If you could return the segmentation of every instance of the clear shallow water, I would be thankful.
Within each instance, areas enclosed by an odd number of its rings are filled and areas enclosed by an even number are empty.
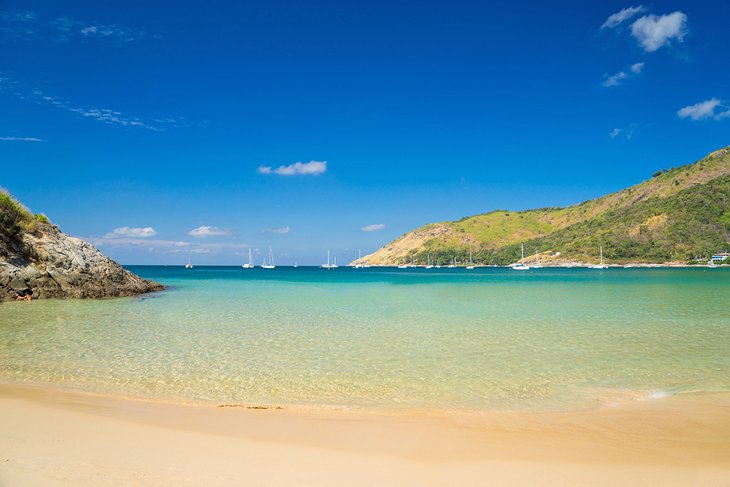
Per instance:
[[[238,267],[129,267],[133,272],[170,286],[168,291],[143,297],[100,300],[58,300],[0,304],[0,380],[59,385],[88,390],[221,403],[274,404],[387,408],[488,409],[568,409],[589,407],[627,397],[655,397],[684,392],[730,390],[730,269],[542,269],[519,273],[508,269],[347,269],[286,268],[245,270]]]

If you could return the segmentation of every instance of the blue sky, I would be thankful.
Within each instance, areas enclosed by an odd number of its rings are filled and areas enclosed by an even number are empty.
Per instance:
[[[730,142],[729,2],[499,2],[308,2],[22,1],[0,0],[0,183],[37,212],[46,212],[64,231],[96,243],[107,254],[125,264],[182,263],[190,256],[199,264],[238,264],[251,245],[257,253],[272,245],[280,263],[321,264],[328,248],[344,263],[422,224],[490,211],[573,204],[644,180],[657,169],[688,163]]]

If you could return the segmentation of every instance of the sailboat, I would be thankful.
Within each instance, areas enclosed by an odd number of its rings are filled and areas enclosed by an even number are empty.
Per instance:
[[[403,258],[401,258],[401,264],[396,267],[399,269],[404,269],[408,268],[408,265],[405,264]]]
[[[265,259],[264,262],[261,266],[264,269],[274,269],[275,265],[274,258],[271,246],[269,246],[269,259],[268,264]]]
[[[466,266],[466,269],[474,269],[475,267],[473,264],[472,257],[472,253],[470,250],[469,255],[469,265]]]
[[[514,264],[510,267],[514,270],[528,270],[531,268],[525,264],[524,263],[524,244],[523,242],[521,247],[522,253],[522,255],[521,260],[517,263]]]
[[[254,267],[252,255],[252,252],[250,248],[248,250],[248,263],[242,265],[242,268],[247,269],[255,268]]]
[[[327,262],[321,266],[321,268],[329,270],[339,267],[336,264],[336,257],[335,259],[335,263],[333,264],[331,263],[330,258],[330,252],[328,249],[327,254]]]
[[[600,264],[594,265],[589,266],[589,268],[596,269],[606,269],[609,267],[603,263],[603,257],[602,246],[600,246]]]
[[[431,261],[430,254],[429,252],[427,255],[427,264],[425,267],[426,269],[430,269],[434,267]]]
[[[355,264],[354,268],[362,268],[364,267],[363,264],[360,263],[361,255],[361,249],[358,249],[358,259],[357,264]]]
[[[455,256],[451,261],[447,268],[455,268],[456,266]]]
[[[411,258],[411,262],[410,266],[411,268],[415,268],[417,266],[414,260],[414,255],[412,255]]]
[[[193,266],[191,262],[190,257],[188,257],[188,261],[186,265],[185,266],[186,270],[187,269],[193,268]]]

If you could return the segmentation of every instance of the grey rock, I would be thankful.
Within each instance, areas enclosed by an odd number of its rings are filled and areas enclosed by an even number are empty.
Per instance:
[[[43,298],[96,298],[134,295],[162,290],[164,286],[141,278],[105,256],[91,244],[80,239],[66,235],[53,225],[37,224],[35,232],[26,232],[11,241],[0,232],[0,301],[14,299],[18,291],[31,289],[34,299]]]

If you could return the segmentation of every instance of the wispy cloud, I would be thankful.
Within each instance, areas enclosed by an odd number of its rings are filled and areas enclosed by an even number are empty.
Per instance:
[[[288,165],[282,165],[276,168],[264,165],[259,166],[258,171],[261,174],[269,175],[270,174],[275,174],[283,176],[306,175],[320,175],[327,171],[327,161],[311,161],[306,163],[298,162]]]
[[[687,118],[693,121],[697,121],[711,119],[718,121],[725,118],[730,118],[730,107],[726,106],[723,101],[717,98],[711,98],[711,99],[698,103],[684,107],[677,111],[678,118]]]
[[[289,226],[283,226],[285,227],[269,228],[265,228],[260,231],[263,233],[282,234],[286,234],[290,233],[291,230]]]
[[[145,238],[119,237],[114,236],[106,237],[90,237],[85,239],[98,246],[119,247],[159,247],[163,248],[180,247],[187,247],[193,245],[189,242],[169,240],[149,239]]]
[[[88,107],[79,106],[61,97],[50,94],[40,89],[9,77],[0,72],[0,93],[7,93],[15,96],[20,99],[32,102],[41,105],[45,105],[64,110],[87,119],[96,121],[111,125],[130,128],[143,128],[149,130],[161,132],[170,128],[189,127],[202,127],[206,124],[193,123],[181,118],[159,118],[152,120],[144,120],[136,116],[124,113],[120,111],[106,108]]]
[[[89,22],[67,17],[58,17],[51,22],[51,26],[55,29],[57,37],[56,40],[65,41],[75,38],[96,38],[105,39],[119,45],[143,39],[147,35],[146,32],[140,29],[120,26],[113,24],[104,24],[96,22]]]
[[[104,238],[132,237],[141,238],[147,238],[155,236],[157,234],[156,230],[152,227],[132,227],[124,226],[113,229],[115,230],[106,234]]]
[[[612,29],[620,25],[625,21],[646,10],[643,6],[639,5],[639,6],[625,8],[620,11],[609,16],[600,29]]]
[[[657,16],[652,14],[641,17],[634,22],[631,27],[631,34],[638,42],[641,47],[647,52],[653,52],[675,40],[681,43],[688,31],[687,24],[687,15],[679,11],[670,14]]]
[[[209,253],[233,250],[243,250],[248,249],[251,245],[244,243],[206,243],[171,240],[112,236],[110,237],[105,236],[103,237],[84,237],[84,239],[99,247],[146,250],[146,251],[166,253],[205,254]]]
[[[211,252],[211,248],[207,248],[199,247],[201,248],[181,249],[176,249],[168,250],[167,253],[178,253],[199,254],[207,254]]]
[[[630,124],[627,128],[616,128],[612,129],[609,133],[610,138],[615,139],[619,137],[622,137],[628,140],[632,139],[638,127],[637,124]]]
[[[625,80],[628,76],[625,72],[621,71],[611,75],[605,75],[603,80],[601,84],[604,87],[609,87],[618,86],[621,82],[621,81]]]
[[[76,39],[101,39],[116,45],[121,45],[140,40],[146,37],[150,37],[147,32],[141,29],[78,19],[67,16],[61,16],[53,18],[44,18],[31,11],[11,11],[0,11],[0,37],[9,40],[49,40],[57,42],[66,42]]]
[[[0,136],[0,141],[12,141],[33,142],[47,142],[43,139],[34,137],[18,137],[6,136],[2,136],[1,138]]]
[[[385,224],[380,223],[378,224],[372,224],[364,226],[361,230],[365,232],[373,232],[382,230],[385,228]]]
[[[629,68],[610,75],[606,74],[600,85],[604,87],[612,87],[620,85],[624,81],[630,78],[638,75],[644,70],[645,62],[633,63]]]
[[[37,16],[34,12],[26,11],[0,11],[0,38],[12,40],[12,39],[23,40],[31,39],[39,35],[39,28],[37,24]]]
[[[201,226],[189,231],[188,235],[199,238],[202,238],[212,236],[221,236],[230,235],[231,231],[227,229],[224,229],[213,226]]]
[[[638,62],[640,63],[635,63],[631,65],[630,70],[633,74],[640,74],[645,66],[645,62]]]

